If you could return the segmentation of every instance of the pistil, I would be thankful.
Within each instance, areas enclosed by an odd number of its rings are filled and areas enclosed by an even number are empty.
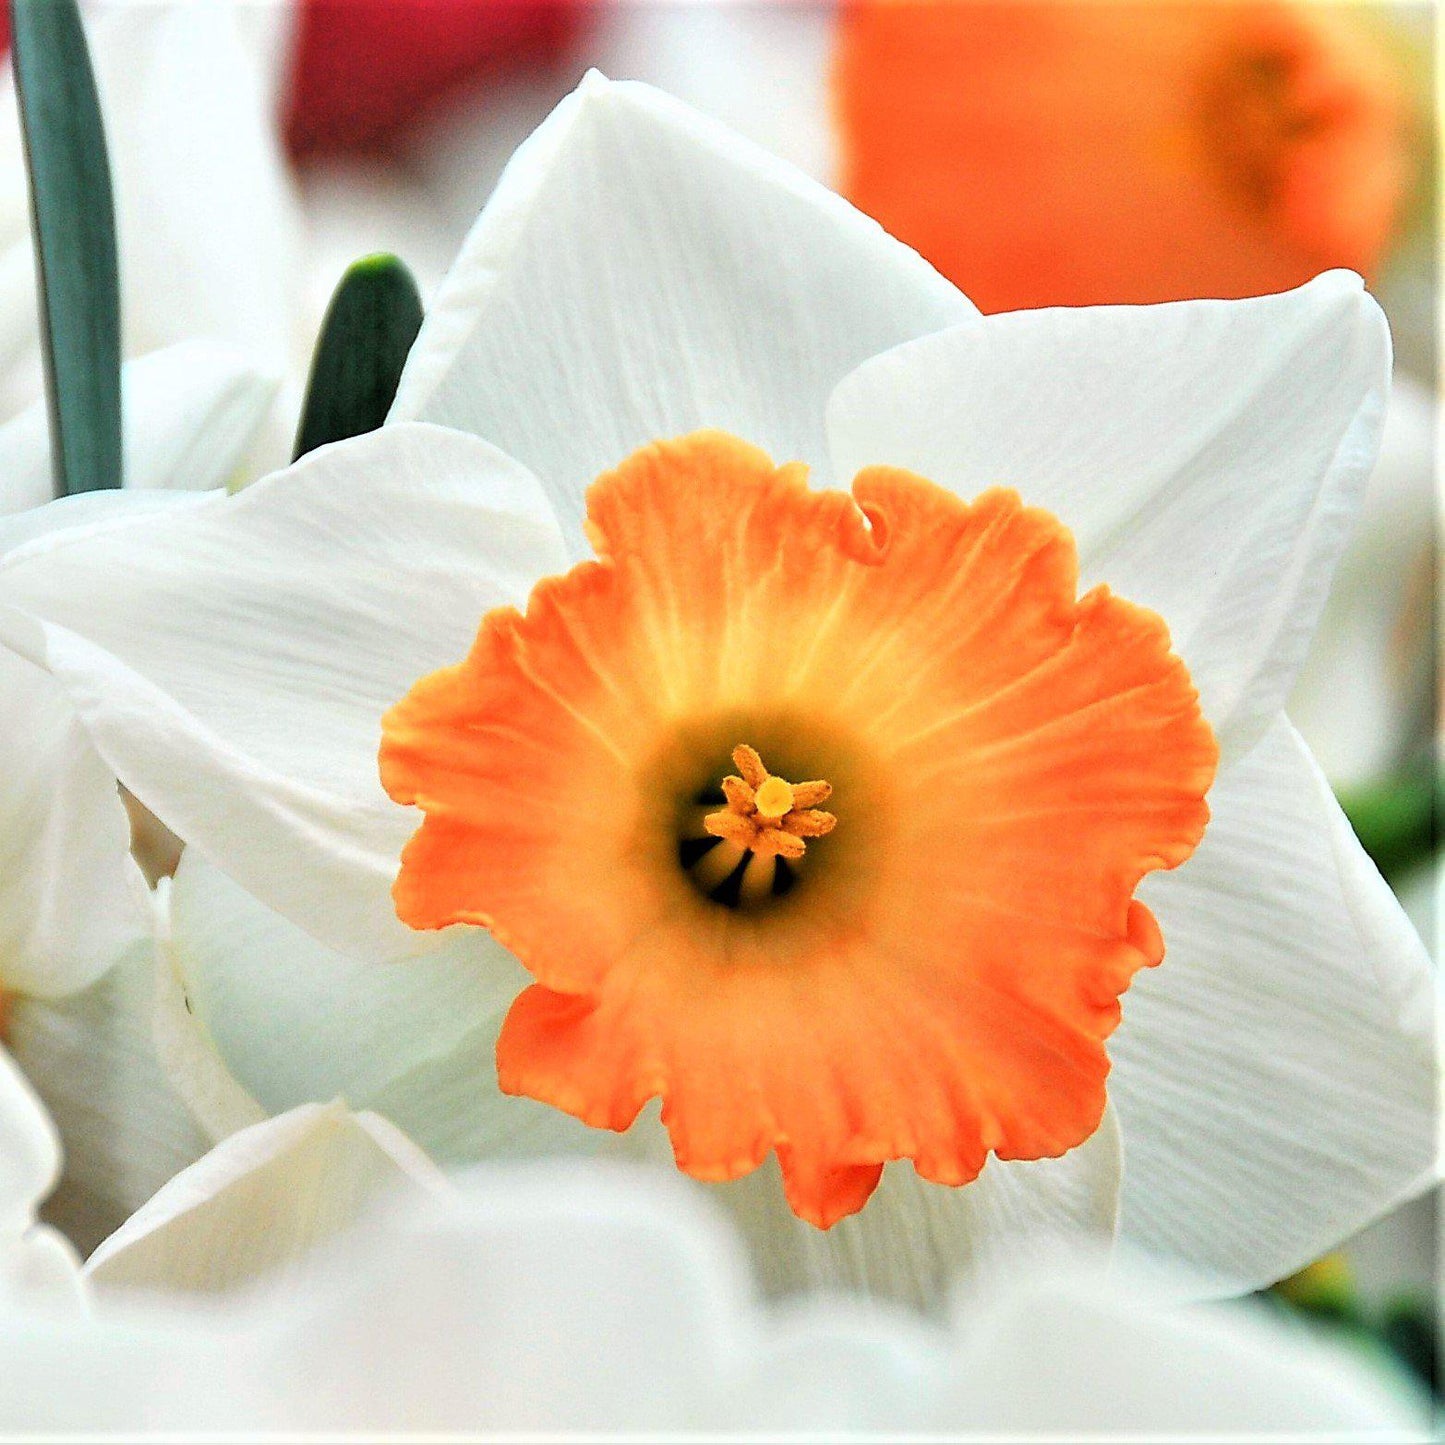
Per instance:
[[[836,825],[836,816],[814,806],[831,796],[832,786],[821,779],[793,784],[768,772],[756,750],[744,743],[733,750],[732,757],[740,775],[724,777],[722,785],[727,807],[704,817],[706,832],[764,858],[775,856],[794,861],[804,856],[807,839],[827,835]]]

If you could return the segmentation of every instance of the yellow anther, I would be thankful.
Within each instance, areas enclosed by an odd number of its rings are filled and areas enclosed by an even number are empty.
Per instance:
[[[793,861],[803,856],[807,838],[824,836],[836,825],[836,816],[810,806],[830,796],[832,786],[820,780],[794,784],[767,772],[757,751],[744,744],[733,750],[733,760],[742,776],[724,778],[722,785],[727,807],[704,817],[705,831],[762,857],[780,856]]]

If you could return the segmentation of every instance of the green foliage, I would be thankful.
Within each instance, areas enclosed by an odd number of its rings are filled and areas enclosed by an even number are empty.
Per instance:
[[[1439,1329],[1434,1302],[1426,1292],[1404,1295],[1390,1301],[1386,1307],[1380,1328],[1381,1338],[1400,1360],[1413,1371],[1438,1398],[1441,1394]]]
[[[122,482],[121,359],[119,287],[113,204],[102,117],[76,0],[11,0],[12,45],[38,260],[40,305],[56,495],[119,487]]]
[[[1364,1324],[1364,1319],[1351,1271],[1343,1255],[1332,1253],[1273,1286],[1273,1294],[1307,1316],[1346,1325]]]
[[[1433,856],[1436,844],[1437,773],[1433,755],[1427,750],[1420,753],[1394,775],[1369,788],[1341,794],[1340,801],[1360,841],[1385,876],[1394,882],[1416,864]]]
[[[1329,1255],[1263,1293],[1275,1307],[1303,1318],[1316,1328],[1371,1357],[1408,1372],[1438,1399],[1441,1395],[1438,1322],[1434,1302],[1426,1291],[1400,1293],[1380,1308],[1370,1308],[1360,1296],[1343,1255]]]
[[[382,424],[394,398],[403,367],[423,317],[419,293],[409,270],[397,257],[380,253],[355,262],[345,273],[330,302],[313,359],[294,451],[295,458],[325,444],[374,430]]]

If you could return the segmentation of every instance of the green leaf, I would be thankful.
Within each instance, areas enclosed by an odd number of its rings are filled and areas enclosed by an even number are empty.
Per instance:
[[[378,253],[355,262],[346,272],[331,299],[313,359],[294,452],[296,458],[325,444],[380,428],[391,405],[408,354],[422,322],[423,313],[418,290],[409,270],[396,256]]]
[[[1427,1292],[1403,1295],[1391,1300],[1385,1309],[1380,1331],[1382,1339],[1408,1368],[1438,1397],[1442,1394],[1439,1346],[1439,1331],[1435,1302]]]
[[[1435,763],[1428,749],[1423,751],[1395,774],[1370,787],[1340,793],[1340,801],[1361,843],[1388,880],[1397,881],[1414,865],[1431,857],[1435,851],[1437,782]]]
[[[120,487],[122,480],[120,300],[113,204],[102,117],[76,0],[11,0],[12,49],[27,163],[37,258],[53,466],[56,495]]]

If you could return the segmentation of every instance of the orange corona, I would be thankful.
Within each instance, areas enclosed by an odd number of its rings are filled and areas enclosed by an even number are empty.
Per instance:
[[[394,886],[398,915],[412,927],[487,926],[535,978],[510,1008],[496,1048],[501,1088],[547,1102],[597,1127],[624,1131],[657,1095],[679,1168],[704,1181],[738,1178],[776,1151],[792,1210],[822,1228],[863,1207],[888,1161],[908,1158],[924,1178],[955,1186],[974,1180],[988,1158],[1055,1157],[1091,1136],[1105,1109],[1106,1040],[1132,974],[1161,960],[1164,941],[1134,889],[1146,873],[1187,859],[1203,832],[1217,749],[1161,618],[1098,587],[1079,598],[1073,537],[1057,519],[1000,488],[969,503],[911,473],[869,467],[847,492],[810,490],[805,473],[721,432],[701,432],[641,449],[589,491],[587,528],[599,557],[537,584],[526,610],[489,613],[464,661],[425,678],[385,716],[380,770],[390,796],[425,812]]]

